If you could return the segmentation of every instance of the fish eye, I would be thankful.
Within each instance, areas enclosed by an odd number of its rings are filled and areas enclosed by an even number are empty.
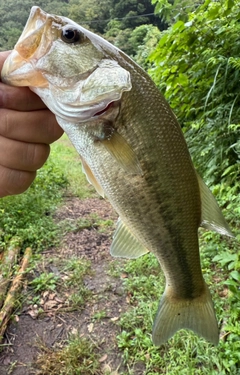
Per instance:
[[[68,27],[64,29],[63,28],[61,35],[61,39],[65,42],[70,44],[71,43],[76,43],[80,41],[81,39],[81,33],[77,29],[69,27]]]

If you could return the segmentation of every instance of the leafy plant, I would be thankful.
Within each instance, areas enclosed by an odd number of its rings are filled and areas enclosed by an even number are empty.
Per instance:
[[[69,338],[65,344],[62,349],[56,349],[52,348],[42,347],[42,354],[38,358],[36,362],[37,372],[40,375],[67,375],[101,375],[99,357],[96,351],[96,349],[93,343],[85,338],[76,335]]]
[[[223,189],[229,186],[235,186],[239,196],[239,188],[235,183],[239,176],[239,123],[240,107],[239,84],[239,33],[240,29],[239,22],[240,17],[239,6],[239,1],[222,0],[214,1],[206,0],[204,3],[188,14],[187,21],[178,20],[168,30],[163,32],[157,48],[149,59],[156,65],[150,72],[152,77],[170,103],[183,128],[195,165],[208,183],[213,186],[221,183]],[[161,0],[154,2],[161,4]]]
[[[58,239],[57,235],[58,229],[52,218],[52,214],[60,202],[65,188],[67,185],[67,180],[60,169],[56,165],[51,158],[39,172],[36,179],[27,192],[17,196],[11,196],[0,199],[0,247],[5,248],[13,236],[17,236],[21,238],[23,247],[31,247],[36,250],[41,250],[47,246],[51,246],[57,243]]]
[[[34,278],[30,283],[30,284],[33,288],[35,293],[40,292],[42,292],[48,290],[55,290],[59,277],[57,276],[53,273],[47,273],[43,272],[45,273],[41,273],[39,277]]]

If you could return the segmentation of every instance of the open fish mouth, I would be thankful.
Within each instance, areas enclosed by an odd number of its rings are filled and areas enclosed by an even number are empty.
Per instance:
[[[115,102],[110,102],[105,108],[97,112],[93,115],[93,117],[97,117],[105,114],[110,111],[113,106],[114,106]]]
[[[1,78],[4,83],[12,85],[25,86],[35,86],[42,87],[47,86],[47,80],[40,71],[33,70],[33,63],[40,59],[40,58],[46,54],[51,45],[49,42],[49,35],[50,29],[52,34],[55,34],[55,38],[60,32],[58,23],[63,24],[63,22],[60,17],[48,15],[38,7],[34,6],[31,10],[30,16],[22,33],[14,49],[5,62],[1,74]]]
[[[129,72],[123,68],[110,56],[105,56],[100,49],[94,47],[90,41],[91,33],[85,30],[67,18],[48,14],[35,6],[31,11],[28,21],[14,49],[5,62],[1,75],[4,83],[16,86],[29,86],[58,117],[77,123],[102,116],[113,117],[118,114],[120,101],[124,91],[130,91],[132,86]],[[83,39],[78,43],[72,44],[64,41],[62,33],[66,31],[75,30]],[[86,64],[88,50],[92,64]]]

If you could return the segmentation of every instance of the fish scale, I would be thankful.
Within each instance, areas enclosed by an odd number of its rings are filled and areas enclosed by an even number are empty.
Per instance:
[[[26,25],[13,51],[6,60],[2,72],[2,80],[7,84],[18,86],[29,86],[45,103],[56,116],[57,121],[67,134],[80,155],[84,171],[89,182],[93,184],[100,195],[107,197],[119,215],[119,219],[110,250],[111,254],[118,257],[136,258],[150,251],[158,258],[166,279],[165,291],[160,301],[153,328],[152,336],[154,344],[159,345],[163,344],[178,330],[182,328],[190,329],[214,344],[218,344],[218,327],[211,297],[201,271],[198,240],[198,228],[200,224],[207,228],[229,236],[233,236],[212,194],[194,169],[180,126],[168,104],[148,75],[134,62],[121,51],[103,39],[64,17],[49,15],[37,7],[33,7]]]

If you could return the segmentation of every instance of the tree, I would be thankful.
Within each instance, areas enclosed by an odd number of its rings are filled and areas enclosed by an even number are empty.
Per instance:
[[[204,0],[197,0],[199,1],[193,0],[152,0],[152,4],[156,4],[155,11],[155,13],[159,15],[161,19],[165,21],[170,25],[174,23],[179,20],[186,21],[188,17],[188,14],[192,12],[195,8],[196,10],[200,4],[204,3]]]
[[[240,1],[220,0],[214,2],[206,0],[204,4],[189,13],[187,23],[179,20],[166,31],[162,33],[162,37],[155,52],[151,55],[151,59],[155,64],[155,68],[151,70],[151,75],[172,106],[183,127],[195,164],[205,176],[209,183],[214,184],[224,182],[231,186],[235,185],[235,181],[240,177],[239,161],[240,155],[240,97],[239,93],[240,61],[239,56],[240,42],[239,38],[240,26]]]
[[[0,50],[12,49],[14,45],[17,41],[24,27],[29,16],[30,11],[33,5],[37,5],[49,13],[58,14],[66,14],[66,10],[68,6],[65,0],[55,1],[50,2],[47,0],[42,0],[38,1],[32,0],[10,0],[6,1],[0,0],[0,16],[1,20],[0,31],[1,35],[0,46]]]
[[[110,18],[110,11],[112,4],[112,0],[87,0],[89,1],[81,0],[69,0],[69,12],[68,17],[72,19],[81,25],[86,26],[95,32],[103,34],[108,23]]]

